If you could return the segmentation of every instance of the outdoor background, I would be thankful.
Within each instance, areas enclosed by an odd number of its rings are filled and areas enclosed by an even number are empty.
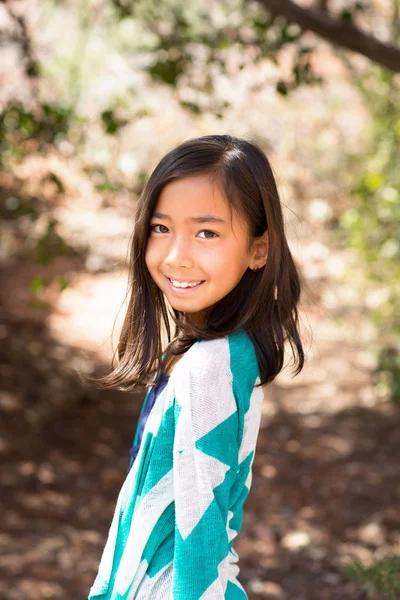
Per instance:
[[[0,318],[0,445],[1,469],[0,598],[10,600],[85,599],[95,576],[119,490],[124,480],[143,393],[103,392],[82,382],[78,374],[101,374],[108,370],[124,311],[127,282],[127,254],[136,200],[149,174],[166,151],[189,137],[226,132],[258,142],[271,159],[281,195],[290,247],[308,283],[299,306],[306,361],[303,373],[293,379],[289,347],[285,369],[267,389],[250,494],[244,505],[244,523],[234,547],[240,556],[240,579],[251,600],[353,600],[400,598],[400,164],[400,0],[297,0],[71,0],[1,0],[0,5]]]

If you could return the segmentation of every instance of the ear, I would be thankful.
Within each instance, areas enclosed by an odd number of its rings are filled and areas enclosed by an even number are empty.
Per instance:
[[[258,237],[253,240],[253,248],[252,259],[250,267],[251,269],[263,267],[266,263],[268,255],[269,241],[268,230],[266,230],[262,236]]]

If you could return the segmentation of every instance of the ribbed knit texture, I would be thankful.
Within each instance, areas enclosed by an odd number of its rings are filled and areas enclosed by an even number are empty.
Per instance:
[[[232,545],[242,526],[244,502],[248,495],[252,480],[252,467],[262,411],[263,388],[253,388],[260,380],[257,360],[253,344],[243,328],[215,340],[203,340],[196,342],[176,365],[165,387],[157,398],[145,425],[141,447],[120,492],[98,574],[87,598],[109,600],[244,600],[248,597],[237,578],[239,571],[238,556]]]

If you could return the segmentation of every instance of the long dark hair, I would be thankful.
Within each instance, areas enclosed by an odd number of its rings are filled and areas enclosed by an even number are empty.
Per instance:
[[[256,144],[227,135],[208,135],[186,141],[165,155],[153,171],[138,201],[129,254],[129,302],[118,342],[118,363],[112,361],[111,372],[101,377],[83,377],[105,389],[114,388],[128,392],[137,384],[149,385],[164,367],[166,358],[184,353],[195,341],[221,337],[243,327],[254,344],[260,369],[261,386],[272,381],[283,368],[285,342],[289,341],[294,358],[297,350],[297,366],[295,376],[303,369],[304,353],[298,330],[298,304],[302,287],[300,277],[286,239],[281,204],[272,168],[266,156]],[[168,310],[163,294],[151,277],[145,261],[145,256],[150,220],[161,192],[168,183],[177,179],[206,173],[218,181],[231,206],[244,216],[249,226],[249,248],[253,238],[261,236],[268,228],[268,257],[265,266],[257,273],[248,268],[234,289],[212,307],[202,328],[196,325],[183,313],[174,309]],[[162,348],[163,327],[168,341],[167,348]],[[175,326],[174,339],[171,339],[170,316]]]

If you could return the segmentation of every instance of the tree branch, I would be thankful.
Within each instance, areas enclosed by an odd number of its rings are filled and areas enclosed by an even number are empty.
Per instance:
[[[33,53],[32,43],[25,18],[14,13],[9,3],[5,0],[0,0],[0,3],[3,4],[10,17],[19,30],[19,34],[14,34],[9,38],[18,43],[25,63],[25,72],[28,78],[34,79],[38,74],[38,65]]]
[[[400,72],[400,49],[392,45],[381,42],[374,37],[363,32],[351,23],[334,19],[325,13],[315,10],[302,7],[291,0],[257,0],[268,12],[274,15],[283,17],[290,21],[297,23],[303,30],[309,30],[334,44],[356,52],[363,55],[378,64],[394,72]]]

